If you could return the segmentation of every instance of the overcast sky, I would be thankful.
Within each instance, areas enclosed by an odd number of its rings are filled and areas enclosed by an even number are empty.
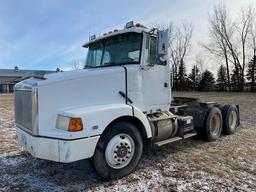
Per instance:
[[[171,21],[178,25],[183,21],[192,22],[194,27],[193,47],[189,59],[191,63],[193,59],[193,55],[200,51],[197,45],[198,41],[207,41],[208,25],[208,15],[212,11],[214,4],[218,3],[218,0],[139,0],[131,0],[127,1],[117,0],[109,0],[105,1],[93,0],[26,0],[22,1],[12,0],[0,0],[0,68],[14,68],[14,66],[24,69],[54,69],[58,68],[67,69],[76,60],[84,60],[86,55],[86,50],[81,46],[87,41],[90,34],[100,35],[107,31],[117,28],[123,28],[126,22],[132,20],[147,25],[151,25],[156,22],[163,23],[167,23]],[[237,15],[241,7],[253,2],[252,0],[224,0],[224,1],[233,18]]]

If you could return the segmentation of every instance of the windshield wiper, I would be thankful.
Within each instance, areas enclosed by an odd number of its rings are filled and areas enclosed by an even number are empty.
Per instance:
[[[100,66],[108,66],[117,65],[117,63],[113,62],[105,62],[107,63],[102,63],[104,64]]]
[[[95,66],[86,65],[85,64],[84,69],[89,68],[95,68]]]
[[[94,68],[107,67],[116,66],[120,66],[126,64],[137,64],[137,62],[133,62],[135,61],[131,62],[117,62],[119,63],[115,62],[107,62],[102,64],[98,66],[85,65],[84,68],[84,69],[89,68]]]

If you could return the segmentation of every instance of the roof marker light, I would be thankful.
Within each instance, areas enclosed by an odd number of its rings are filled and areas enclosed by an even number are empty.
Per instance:
[[[134,27],[134,23],[135,22],[131,21],[127,23],[126,24],[125,28],[127,29],[133,27]]]
[[[89,40],[91,41],[96,39],[96,35],[92,35],[92,37],[91,35]]]
[[[139,23],[136,23],[135,26],[136,27],[147,28],[145,26]]]

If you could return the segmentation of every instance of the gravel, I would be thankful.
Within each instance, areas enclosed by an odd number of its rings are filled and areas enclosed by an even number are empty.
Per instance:
[[[219,191],[256,191],[256,105],[256,94],[248,93],[193,93],[175,92],[174,96],[181,96],[198,97],[205,101],[216,101],[222,103],[232,103],[240,105],[241,121],[241,125],[237,133],[227,136],[222,136],[217,142],[207,142],[194,139],[190,139],[169,144],[160,148],[151,148],[146,150],[139,165],[135,171],[128,176],[121,179],[107,182],[102,181],[91,166],[87,160],[79,161],[74,163],[68,164],[57,163],[34,158],[23,150],[18,144],[15,134],[13,104],[13,95],[0,95],[0,191]]]

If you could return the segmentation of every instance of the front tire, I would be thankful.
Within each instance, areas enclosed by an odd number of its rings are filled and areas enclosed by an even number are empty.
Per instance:
[[[140,133],[137,128],[133,124],[123,121],[121,122],[116,122],[106,129],[102,135],[97,145],[93,159],[93,163],[96,170],[99,175],[103,178],[107,180],[120,178],[129,174],[135,169],[138,164],[142,154],[143,148],[143,141]]]

